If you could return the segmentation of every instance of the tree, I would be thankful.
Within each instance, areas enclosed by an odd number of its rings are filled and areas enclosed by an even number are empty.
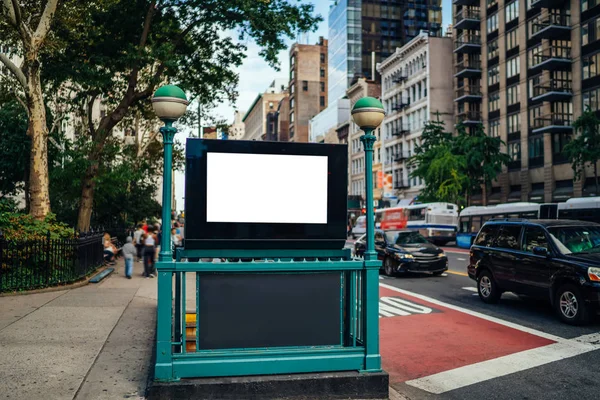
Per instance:
[[[2,0],[2,6],[0,10],[0,32],[4,41],[15,46],[19,43],[24,63],[19,67],[5,54],[0,53],[0,60],[16,79],[25,96],[28,116],[28,123],[27,134],[31,140],[29,184],[30,214],[37,219],[44,219],[50,211],[47,144],[48,132],[46,117],[46,110],[42,88],[42,66],[40,58],[59,0],[38,1],[34,0],[23,1],[11,0]]]
[[[599,190],[599,185],[597,164],[600,159],[600,121],[594,112],[588,107],[582,114],[573,124],[574,128],[579,134],[564,147],[564,151],[572,165],[575,179],[580,179],[583,170],[587,164],[593,164],[596,192],[597,194]]]
[[[31,143],[29,138],[26,133],[28,124],[27,115],[22,106],[15,100],[0,104],[0,198],[16,195],[19,190],[23,188],[23,182],[26,181],[29,173],[29,156]]]
[[[259,54],[272,65],[276,66],[278,53],[286,48],[285,37],[293,37],[299,31],[313,30],[322,18],[313,16],[313,6],[308,4],[294,5],[286,0],[254,1],[242,0],[165,0],[158,3],[154,0],[107,0],[100,6],[90,8],[87,16],[75,22],[71,20],[59,21],[55,30],[65,49],[44,60],[46,70],[55,87],[70,82],[80,87],[80,93],[73,103],[81,104],[86,117],[88,134],[93,144],[88,155],[88,165],[82,184],[77,227],[86,230],[90,224],[100,160],[113,130],[118,124],[134,112],[147,112],[149,104],[148,100],[159,84],[167,82],[177,83],[194,98],[199,98],[206,107],[235,97],[238,78],[235,68],[245,59],[246,41],[253,38],[260,47]],[[94,121],[92,110],[98,98],[107,109],[106,115]],[[237,42],[231,38],[232,34],[239,36]]]
[[[492,181],[496,179],[498,175],[502,170],[502,167],[510,161],[510,157],[505,153],[501,153],[501,147],[505,143],[498,137],[487,136],[481,123],[475,129],[468,133],[462,123],[457,126],[457,135],[455,141],[455,148],[457,153],[464,154],[465,160],[465,169],[464,173],[467,179],[467,194],[470,196],[476,190],[483,186],[483,206],[487,205],[487,189],[491,187]]]
[[[444,130],[444,123],[439,120],[439,114],[436,119],[426,123],[422,133],[420,145],[415,148],[415,154],[409,161],[409,165],[414,168],[411,174],[412,177],[418,177],[425,181],[425,186],[420,195],[420,199],[425,202],[442,201],[442,202],[461,203],[466,179],[464,175],[465,161],[463,155],[455,153],[452,134]]]

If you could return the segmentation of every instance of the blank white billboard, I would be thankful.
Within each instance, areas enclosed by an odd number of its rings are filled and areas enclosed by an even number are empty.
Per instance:
[[[312,156],[257,154],[225,153],[207,152],[207,222],[252,223],[284,223],[327,224],[328,158],[324,156]]]

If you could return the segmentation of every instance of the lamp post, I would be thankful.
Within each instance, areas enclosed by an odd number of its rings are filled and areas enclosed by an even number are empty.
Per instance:
[[[164,150],[163,187],[162,220],[162,234],[160,246],[159,261],[167,261],[173,258],[170,243],[170,222],[171,208],[172,186],[172,152],[173,140],[177,130],[172,124],[182,116],[185,112],[189,103],[183,90],[176,86],[172,85],[165,85],[156,90],[152,99],[153,108],[155,113],[166,125],[159,129],[163,137]]]
[[[366,250],[364,256],[365,278],[364,282],[366,315],[365,328],[366,333],[365,342],[366,353],[365,360],[365,371],[381,371],[381,358],[379,352],[379,323],[378,319],[379,311],[379,279],[378,275],[380,266],[374,246],[373,185],[373,173],[372,169],[373,153],[373,147],[377,137],[372,133],[381,123],[385,115],[384,108],[380,101],[372,97],[365,97],[358,100],[351,111],[354,122],[365,132],[360,138],[363,144],[365,153],[366,227]]]

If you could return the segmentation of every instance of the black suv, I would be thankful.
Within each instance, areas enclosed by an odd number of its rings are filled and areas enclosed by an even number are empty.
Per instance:
[[[554,307],[558,315],[564,322],[572,324],[585,324],[600,304],[600,224],[580,221],[560,220],[517,220],[507,219],[489,221],[481,229],[471,248],[468,270],[469,277],[477,281],[478,292],[481,299],[487,303],[497,302],[503,292],[507,291],[538,298],[548,299]]]

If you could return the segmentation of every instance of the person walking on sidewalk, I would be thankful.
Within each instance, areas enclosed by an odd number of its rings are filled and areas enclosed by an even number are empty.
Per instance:
[[[135,233],[134,231],[133,242],[137,250],[137,258],[138,262],[141,262],[143,257],[142,250],[143,250],[143,246],[142,239],[145,232],[142,228],[142,224],[138,224]]]
[[[137,250],[131,241],[133,241],[131,237],[126,237],[126,244],[123,246],[122,251],[125,261],[125,274],[128,279],[132,278],[134,258],[135,258],[137,254]]]
[[[154,262],[156,247],[156,237],[152,232],[147,233],[143,239],[144,243],[144,254],[143,252],[144,260],[144,276],[147,277],[154,278],[154,273],[153,275],[154,267]]]

